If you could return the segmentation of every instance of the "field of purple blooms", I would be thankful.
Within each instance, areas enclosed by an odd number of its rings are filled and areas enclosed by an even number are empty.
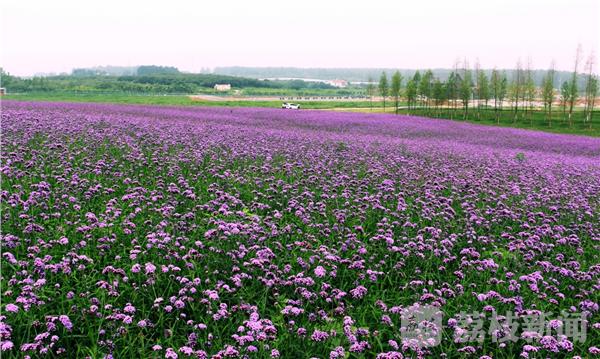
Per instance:
[[[357,358],[460,357],[526,358],[600,355],[600,139],[475,125],[414,117],[248,108],[190,108],[2,101],[1,286],[0,342],[2,357],[226,358]],[[403,309],[433,305],[443,312],[443,325],[433,329],[442,341],[430,347],[406,337]],[[538,330],[512,327],[511,321],[547,315],[582,315],[585,337],[569,337],[564,320],[553,319]],[[483,338],[465,336],[484,317]]]

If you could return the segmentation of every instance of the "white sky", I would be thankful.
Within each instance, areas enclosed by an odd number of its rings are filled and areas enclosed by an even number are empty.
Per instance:
[[[593,49],[597,55],[600,48],[600,0],[422,0],[414,1],[274,0],[157,1],[107,0],[1,0],[0,65],[12,74],[29,75],[41,72],[69,72],[72,68],[102,65],[171,65],[186,71],[199,71],[202,67],[231,66],[366,67],[422,68],[451,67],[456,59],[466,57],[472,65],[478,57],[482,67],[514,67],[519,56],[525,63],[530,56],[534,67],[546,68],[554,58],[558,69],[571,69],[577,43],[582,43],[585,58]]]

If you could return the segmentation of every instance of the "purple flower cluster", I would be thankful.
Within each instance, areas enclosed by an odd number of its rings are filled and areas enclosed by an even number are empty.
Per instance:
[[[414,117],[246,108],[190,108],[2,101],[1,193],[2,304],[0,318],[0,348],[6,357],[78,356],[196,358],[330,357],[358,356],[384,358],[460,356],[600,356],[600,139],[533,132]],[[506,343],[489,336],[484,343],[452,340],[464,327],[453,317],[463,311],[514,313],[521,317],[543,312],[585,314],[588,339],[579,342],[560,333],[566,323],[553,319],[541,335],[530,331],[515,333],[518,341]],[[448,322],[440,345],[422,348],[403,341],[400,315],[405,308],[423,305],[439,307]]]

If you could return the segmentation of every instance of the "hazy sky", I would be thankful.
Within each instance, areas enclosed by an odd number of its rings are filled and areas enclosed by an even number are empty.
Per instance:
[[[466,57],[473,64],[478,57],[482,67],[513,67],[520,56],[525,63],[530,56],[534,67],[545,68],[554,59],[558,69],[570,69],[577,44],[581,42],[586,58],[591,50],[600,50],[600,0],[422,0],[414,1],[282,0],[154,1],[106,0],[1,0],[0,64],[9,72],[19,75],[31,75],[35,73],[69,71],[73,68],[101,65],[137,65],[144,64],[171,65],[187,71],[199,71],[202,67],[231,66],[369,67],[428,68],[451,67],[456,59]]]

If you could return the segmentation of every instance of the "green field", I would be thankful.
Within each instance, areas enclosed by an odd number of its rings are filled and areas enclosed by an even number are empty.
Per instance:
[[[599,111],[595,111],[591,123],[584,123],[584,115],[581,109],[574,111],[572,125],[570,125],[566,117],[559,108],[553,109],[551,122],[550,125],[543,110],[535,110],[530,112],[526,115],[520,110],[516,122],[514,119],[514,110],[507,108],[498,112],[498,121],[493,109],[483,110],[478,114],[476,109],[469,109],[468,122],[487,125],[539,130],[556,133],[574,134],[600,137],[600,115]],[[449,109],[437,110],[429,110],[419,109],[410,111],[414,115],[421,115],[429,117],[452,119],[464,122],[462,108],[455,112]],[[406,109],[402,113],[406,114]]]

